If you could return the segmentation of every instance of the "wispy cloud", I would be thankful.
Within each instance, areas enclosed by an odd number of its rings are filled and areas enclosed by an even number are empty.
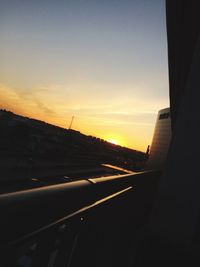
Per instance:
[[[26,91],[17,90],[1,84],[0,87],[0,97],[1,99],[0,108],[4,108],[23,115],[33,116],[36,114],[40,117],[42,117],[42,115],[49,116],[56,116],[56,112],[41,101],[37,99],[37,97],[34,93]]]
[[[40,110],[44,112],[44,114],[49,115],[49,116],[56,115],[56,112],[50,108],[48,107],[40,101],[38,99],[34,99],[34,101],[37,106]]]

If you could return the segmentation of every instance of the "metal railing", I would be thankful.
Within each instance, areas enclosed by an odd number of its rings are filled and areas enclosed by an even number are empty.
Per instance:
[[[32,266],[30,267],[81,266],[112,266],[108,259],[113,260],[112,253],[116,254],[118,247],[121,247],[120,254],[132,242],[126,236],[128,231],[132,233],[142,224],[150,209],[156,189],[160,174],[160,172],[143,172],[141,173],[98,178],[76,181],[68,183],[48,186],[4,194],[0,195],[0,211],[1,215],[0,226],[0,266],[5,267],[15,266],[19,267]],[[95,262],[97,253],[101,253],[101,261]],[[116,240],[120,242],[124,239],[124,244],[117,245]],[[113,251],[106,255],[110,249]],[[115,266],[120,261],[117,260]],[[101,262],[103,258],[104,263]]]

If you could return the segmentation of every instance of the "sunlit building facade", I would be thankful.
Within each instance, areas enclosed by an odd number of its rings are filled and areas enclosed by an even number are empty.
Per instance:
[[[165,165],[167,155],[170,142],[171,138],[171,123],[170,112],[170,108],[161,109],[158,113],[156,124],[153,137],[152,144],[151,144],[149,157],[145,169],[163,169]]]

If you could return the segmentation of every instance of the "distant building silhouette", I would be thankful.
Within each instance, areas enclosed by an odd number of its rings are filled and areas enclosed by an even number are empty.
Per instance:
[[[158,114],[155,128],[152,142],[149,155],[145,169],[147,170],[152,169],[163,169],[163,168],[165,164],[169,146],[171,138],[171,123],[170,112],[170,108],[166,108],[159,111]]]

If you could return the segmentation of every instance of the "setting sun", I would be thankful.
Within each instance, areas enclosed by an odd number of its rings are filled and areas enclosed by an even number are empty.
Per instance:
[[[119,142],[115,139],[108,139],[107,141],[113,144],[118,145],[119,145]]]
[[[115,145],[124,146],[126,147],[127,145],[125,141],[123,136],[115,134],[116,133],[109,133],[106,137],[105,135],[99,136],[103,139],[110,143]]]

